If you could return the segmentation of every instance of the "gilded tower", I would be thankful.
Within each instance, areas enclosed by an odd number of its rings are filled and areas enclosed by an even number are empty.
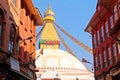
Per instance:
[[[55,49],[59,48],[60,42],[60,41],[58,37],[57,33],[54,26],[54,20],[55,22],[54,14],[49,5],[48,8],[44,15],[44,25],[43,26],[44,28],[41,35],[40,46],[40,48],[47,49],[45,48],[50,48]]]

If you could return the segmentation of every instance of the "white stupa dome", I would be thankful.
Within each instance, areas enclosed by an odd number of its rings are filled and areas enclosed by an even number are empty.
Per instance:
[[[44,49],[43,55],[40,56],[36,61],[36,66],[39,67],[50,67],[65,68],[71,68],[82,69],[86,69],[84,65],[75,57],[69,53],[65,51],[58,49]],[[37,50],[36,54],[37,53],[38,56],[40,54],[40,50]]]
[[[56,77],[56,76],[62,80],[75,80],[76,78],[81,79],[90,80],[94,80],[94,76],[93,73],[92,73],[82,64],[83,63],[79,61],[81,60],[79,60],[74,56],[67,52],[59,49],[44,49],[43,51],[43,55],[41,54],[40,53],[41,50],[37,50],[36,52],[37,56],[39,55],[41,56],[37,58],[36,62],[36,66],[39,71],[37,74],[39,77],[43,79],[44,78],[50,78],[48,79],[52,78],[51,79]],[[73,76],[70,76],[71,75]]]

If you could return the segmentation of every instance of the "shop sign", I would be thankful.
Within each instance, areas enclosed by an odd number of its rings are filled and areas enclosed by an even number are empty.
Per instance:
[[[15,58],[11,57],[10,58],[10,63],[11,69],[18,70],[16,71],[20,71],[19,64],[19,60],[18,62]]]

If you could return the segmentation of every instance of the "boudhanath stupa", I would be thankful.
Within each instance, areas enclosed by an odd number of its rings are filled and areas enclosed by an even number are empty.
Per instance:
[[[55,23],[54,13],[49,6],[48,8],[44,15],[44,23],[43,27],[44,27],[42,32],[39,44],[40,49],[36,51],[36,56],[38,56],[40,57],[37,57],[36,62],[36,68],[38,71],[37,73],[36,71],[37,79],[38,80],[94,80],[94,76],[93,72],[89,71],[85,65],[75,56],[64,50],[61,50],[60,47],[60,41],[59,37],[55,28],[54,21]],[[41,54],[41,50],[42,52],[44,54]]]

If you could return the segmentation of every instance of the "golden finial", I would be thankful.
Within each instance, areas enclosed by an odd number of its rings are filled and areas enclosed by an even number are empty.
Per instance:
[[[48,10],[51,10],[50,4],[48,4]]]
[[[54,21],[55,20],[54,17],[54,13],[51,9],[50,5],[48,5],[48,8],[44,15],[44,22],[46,20],[50,20]]]

